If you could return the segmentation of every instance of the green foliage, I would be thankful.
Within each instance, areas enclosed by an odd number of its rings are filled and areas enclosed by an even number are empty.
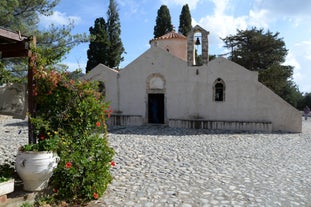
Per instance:
[[[0,180],[4,180],[0,182],[4,182],[10,179],[11,178],[15,179],[16,180],[20,180],[20,179],[16,172],[14,165],[16,163],[12,162],[8,161],[10,160],[4,160],[4,164],[1,164],[0,167]]]
[[[303,110],[305,106],[309,106],[310,109],[311,107],[311,93],[305,93],[301,98],[299,103],[298,104],[298,109]]]
[[[169,10],[167,6],[162,4],[157,13],[156,24],[154,27],[154,38],[156,38],[164,35],[173,30],[173,26],[171,22],[171,18]]]
[[[68,25],[60,26],[50,25],[48,29],[44,30],[37,30],[32,32],[32,35],[36,36],[36,42],[37,40],[36,49],[36,53],[41,55],[44,59],[43,65],[47,66],[51,66],[53,68],[57,67],[57,65],[70,50],[75,46],[83,42],[87,42],[89,39],[85,34],[81,34],[71,35],[71,32],[74,26],[74,22],[70,22]]]
[[[33,205],[28,202],[26,202],[24,203],[19,207],[33,207]]]
[[[108,53],[110,45],[108,37],[107,28],[107,26],[104,18],[97,18],[95,21],[94,26],[89,29],[91,37],[92,37],[90,42],[88,52],[87,50],[87,55],[88,59],[86,67],[86,72],[88,72],[100,63],[105,64],[103,65],[108,65]]]
[[[87,60],[86,72],[88,72],[100,63],[101,63],[111,68],[119,68],[120,63],[123,59],[122,54],[124,53],[124,49],[123,44],[120,37],[121,35],[121,29],[119,16],[116,2],[114,0],[110,0],[109,7],[107,13],[107,23],[103,17],[95,19],[94,27],[90,27],[89,31],[90,31],[91,38],[88,51],[87,52],[88,62]]]
[[[288,78],[292,76],[293,72],[293,68],[290,66],[285,66],[277,64],[275,64],[264,70],[260,71],[259,74],[259,81],[261,82],[271,89],[276,93],[279,95],[281,95],[283,90],[288,84]]]
[[[111,68],[118,68],[120,63],[125,58],[121,57],[124,52],[124,48],[120,37],[121,35],[121,28],[119,16],[116,1],[114,0],[110,0],[109,9],[108,7],[107,16],[108,16],[107,23],[107,30],[110,44],[109,46],[109,50],[108,54],[109,56],[108,60],[108,64],[107,66]]]
[[[303,95],[302,94],[299,90],[296,84],[295,85],[292,81],[288,81],[286,86],[284,88],[281,95],[280,93],[280,95],[282,98],[293,106],[298,109],[303,99]]]
[[[69,197],[71,201],[73,200],[81,202],[93,199],[97,199],[97,195],[102,195],[105,191],[112,178],[109,170],[111,165],[110,162],[112,159],[114,153],[112,149],[108,147],[107,139],[105,137],[101,137],[98,135],[87,135],[64,137],[63,142],[62,149],[59,150],[59,154],[61,158],[60,162],[52,177],[52,183],[55,192],[57,192],[56,198],[68,200]]]
[[[53,10],[60,0],[33,0],[29,1],[21,0],[0,0],[0,25],[13,31],[20,31],[22,35],[31,36],[36,36],[36,53],[45,57],[45,67],[51,66],[54,68],[61,68],[64,66],[58,64],[71,49],[79,43],[88,41],[88,37],[84,34],[71,35],[70,33],[73,28],[73,22],[71,22],[67,25],[61,26],[50,25],[49,29],[39,29],[39,15],[43,15],[47,16],[53,14]],[[20,81],[25,81],[25,75],[26,77],[28,66],[28,58],[9,58],[11,59],[1,60],[4,67],[7,72],[12,73],[7,77],[11,82],[11,77],[17,79],[24,79]]]
[[[229,59],[237,63],[250,70],[259,72],[259,81],[261,82],[271,89],[285,100],[297,108],[302,96],[298,89],[292,80],[293,71],[293,67],[283,65],[287,52],[283,39],[278,37],[279,33],[272,34],[274,33],[268,31],[264,33],[263,29],[252,28],[252,29],[243,31],[241,30],[237,30],[237,34],[223,39],[225,43],[225,47],[231,51],[230,54]]]
[[[179,27],[178,31],[182,34],[186,36],[187,36],[188,32],[191,31],[192,27],[191,22],[192,21],[190,12],[188,4],[187,4],[183,6],[182,9],[179,19]]]
[[[34,144],[28,144],[21,147],[21,150],[24,151],[56,151],[58,149],[59,145],[59,139],[55,137],[51,137],[53,138],[44,138],[44,140],[39,140],[38,143]]]
[[[60,0],[33,0],[25,2],[25,0],[0,0],[0,24],[2,27],[9,28],[14,31],[20,31],[23,33],[31,33],[31,31],[36,29],[39,22],[39,15],[43,15],[47,16],[52,14],[53,8],[58,4]]]
[[[5,71],[4,64],[1,60],[0,65],[0,85],[4,84],[5,83],[21,82],[21,79],[13,75],[10,71],[6,70]]]
[[[5,182],[9,180],[9,178],[2,176],[0,176],[0,183],[3,182]]]
[[[37,107],[35,116],[30,119],[34,129],[34,136],[40,141],[36,144],[28,145],[29,150],[43,150],[54,147],[60,157],[60,162],[51,179],[51,183],[55,191],[54,197],[68,202],[79,203],[88,201],[102,195],[107,187],[112,178],[109,169],[114,153],[113,149],[108,146],[106,120],[110,115],[109,105],[98,91],[98,83],[70,79],[70,74],[67,72],[60,72],[50,69],[41,69],[38,67],[34,72],[35,83],[33,93]]]
[[[26,81],[26,78],[28,62],[27,58],[11,58],[7,59],[1,59],[0,62],[0,84],[7,83],[21,83]]]
[[[243,31],[241,30],[237,30],[237,34],[232,36],[227,37],[222,40],[225,42],[225,47],[229,49],[231,52],[229,59],[237,63],[250,70],[257,71],[264,70],[269,68],[273,65],[283,63],[287,54],[287,50],[284,41],[280,38],[278,38],[279,33],[274,34],[268,30],[265,34],[263,29],[251,28],[253,29]]]

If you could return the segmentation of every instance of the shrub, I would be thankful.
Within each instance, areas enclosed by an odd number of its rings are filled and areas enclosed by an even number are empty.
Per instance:
[[[44,146],[54,147],[60,157],[60,162],[50,181],[53,189],[55,198],[61,199],[70,202],[82,202],[97,198],[103,194],[112,178],[109,170],[114,153],[113,149],[109,147],[107,140],[107,132],[106,119],[110,114],[109,105],[98,91],[98,83],[85,81],[73,80],[69,78],[69,73],[46,69],[35,69],[34,76],[35,83],[33,93],[35,97],[36,109],[35,116],[31,117],[31,122],[34,127],[34,135],[39,141],[38,146],[41,142]]]

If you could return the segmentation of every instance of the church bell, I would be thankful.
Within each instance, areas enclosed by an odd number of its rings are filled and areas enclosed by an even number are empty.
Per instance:
[[[200,45],[200,40],[198,36],[195,43],[195,45]]]

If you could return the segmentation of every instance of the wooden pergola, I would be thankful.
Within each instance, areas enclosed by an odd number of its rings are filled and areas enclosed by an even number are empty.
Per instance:
[[[28,57],[28,87],[27,85],[28,91],[28,111],[32,116],[34,113],[34,99],[32,94],[33,88],[33,68],[35,65],[35,61],[34,54],[31,50],[31,45],[32,43],[35,47],[36,41],[35,37],[31,37],[23,35],[19,32],[14,32],[10,30],[0,27],[0,59],[8,58],[23,57]],[[33,135],[33,128],[29,121],[28,123],[28,140],[29,144],[37,142]]]

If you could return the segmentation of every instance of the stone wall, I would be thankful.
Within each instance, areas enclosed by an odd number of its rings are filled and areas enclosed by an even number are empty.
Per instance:
[[[16,84],[9,83],[11,84],[5,84],[1,86],[0,87],[0,114],[14,116],[14,118],[19,118],[24,119],[26,115],[27,107],[26,90],[26,86],[27,85],[23,84],[14,83]]]

